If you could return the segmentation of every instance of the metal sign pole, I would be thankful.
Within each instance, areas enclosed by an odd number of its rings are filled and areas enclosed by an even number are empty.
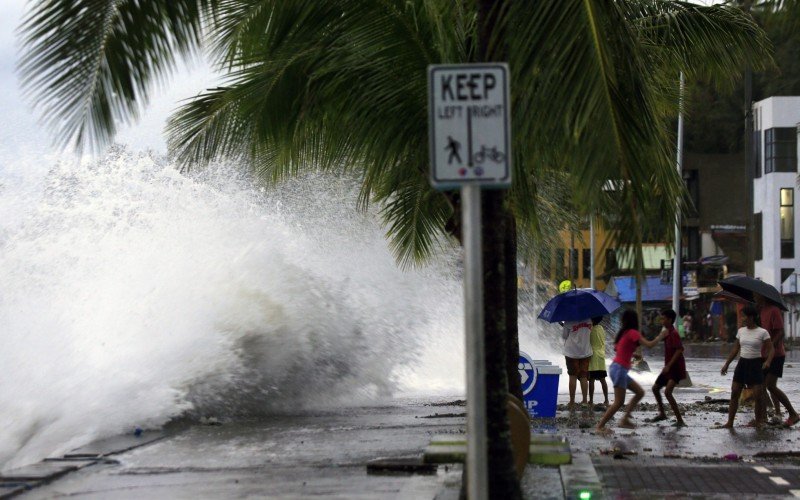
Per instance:
[[[676,218],[675,231],[675,245],[673,263],[673,290],[672,307],[676,314],[680,315],[680,298],[682,281],[681,278],[681,251],[682,247],[681,236],[681,227],[680,204],[678,201],[678,213]],[[683,136],[683,114],[682,110],[683,104],[684,82],[684,75],[682,71],[680,74],[680,94],[678,122],[676,163],[679,176],[682,172]]]
[[[465,256],[464,264],[465,321],[467,373],[467,434],[468,438],[467,461],[467,491],[469,500],[483,500],[488,498],[488,490],[486,396],[484,345],[484,323],[481,234],[481,187],[474,183],[466,183],[461,187],[462,205],[462,218]]]

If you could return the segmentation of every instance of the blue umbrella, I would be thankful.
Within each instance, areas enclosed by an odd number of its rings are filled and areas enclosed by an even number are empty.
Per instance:
[[[560,321],[575,321],[609,314],[621,306],[620,302],[606,293],[592,289],[578,289],[561,293],[550,299],[537,318],[553,323]]]

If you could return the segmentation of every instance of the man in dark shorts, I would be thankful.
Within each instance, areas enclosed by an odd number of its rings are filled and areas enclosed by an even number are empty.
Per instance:
[[[569,379],[568,387],[569,391],[569,401],[568,408],[573,411],[575,407],[575,397],[577,382],[580,381],[580,385],[583,406],[587,404],[588,381],[588,373],[589,365],[592,355],[592,349],[590,343],[591,322],[588,318],[584,320],[565,322],[563,326],[562,337],[564,341],[564,350],[565,362]]]
[[[676,401],[673,395],[673,391],[680,381],[686,378],[687,374],[685,365],[684,350],[679,334],[673,325],[677,316],[675,311],[671,309],[664,309],[661,313],[661,322],[663,329],[667,332],[664,339],[665,351],[665,364],[655,383],[652,388],[658,407],[659,413],[648,421],[653,422],[663,421],[667,419],[660,392],[665,387],[665,396],[676,418],[674,427],[682,427],[686,426]]]
[[[800,421],[800,417],[794,409],[785,393],[777,387],[777,380],[782,377],[785,359],[784,334],[784,324],[782,314],[779,308],[760,295],[754,293],[754,298],[758,309],[760,320],[760,326],[768,331],[774,350],[774,356],[768,368],[764,370],[765,380],[764,378],[765,393],[769,394],[774,404],[776,415],[780,419],[780,405],[784,406],[788,413],[788,418],[783,424],[790,427]],[[762,347],[761,357],[764,361],[766,357],[765,348]],[[762,405],[765,413],[762,417],[766,418],[766,405]]]

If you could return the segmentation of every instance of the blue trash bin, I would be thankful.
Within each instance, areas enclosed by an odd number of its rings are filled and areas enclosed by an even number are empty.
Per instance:
[[[538,418],[555,417],[559,378],[562,369],[545,360],[535,360],[521,350],[518,367],[521,378],[524,402],[526,408],[532,418]]]

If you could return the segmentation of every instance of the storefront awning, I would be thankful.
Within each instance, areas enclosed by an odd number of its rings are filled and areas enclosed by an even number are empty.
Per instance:
[[[647,276],[642,283],[642,302],[668,302],[672,300],[672,284],[662,284],[660,276]],[[624,303],[636,301],[636,279],[632,276],[618,276],[612,278],[618,295],[617,299]]]

